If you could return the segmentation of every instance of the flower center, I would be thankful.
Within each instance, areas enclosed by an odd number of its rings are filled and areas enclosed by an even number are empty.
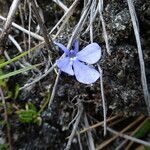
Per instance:
[[[75,51],[71,50],[70,49],[69,56],[70,58],[74,60],[75,58],[76,60],[76,55]]]
[[[72,61],[76,60],[77,57],[71,57],[70,60]]]

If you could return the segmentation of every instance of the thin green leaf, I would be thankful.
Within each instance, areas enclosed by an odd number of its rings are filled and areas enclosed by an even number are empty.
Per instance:
[[[40,65],[41,64],[37,64],[35,65],[29,66],[22,69],[17,70],[9,73],[8,74],[0,75],[0,80],[11,77],[12,76],[14,76],[21,73],[25,72],[34,68]]]
[[[23,57],[27,55],[28,53],[33,51],[36,50],[36,47],[32,48],[30,50],[26,51],[15,57],[14,58],[0,64],[0,68],[1,68],[13,62],[18,60]]]

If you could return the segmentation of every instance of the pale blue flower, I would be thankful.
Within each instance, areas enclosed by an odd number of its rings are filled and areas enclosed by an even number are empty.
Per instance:
[[[55,42],[55,44],[63,50],[66,55],[66,57],[65,58],[61,58],[56,61],[57,63],[58,68],[62,71],[70,75],[75,75],[76,79],[80,82],[85,84],[89,84],[93,83],[100,77],[100,73],[94,68],[91,65],[94,64],[100,59],[101,55],[101,50],[100,46],[96,43],[92,43],[88,45],[80,51],[79,50],[79,42],[76,40],[75,39],[74,45],[74,49],[72,50],[68,50],[63,44]],[[90,65],[88,65],[89,63]]]

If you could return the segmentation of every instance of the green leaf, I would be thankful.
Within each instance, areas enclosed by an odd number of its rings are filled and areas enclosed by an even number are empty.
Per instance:
[[[35,118],[37,113],[35,111],[31,110],[23,110],[18,113],[19,115],[20,121],[24,123],[29,123],[33,122],[34,118],[34,116]]]
[[[28,109],[30,109],[37,112],[37,110],[34,104],[30,102],[28,104]]]
[[[0,125],[5,125],[7,123],[3,120],[0,120]]]
[[[5,87],[6,87],[6,82],[4,80],[0,80],[0,86]]]
[[[41,65],[40,64],[36,64],[36,65],[29,66],[18,70],[16,70],[12,72],[2,75],[0,75],[0,80],[11,77],[12,76],[14,76],[21,73],[25,72],[34,68],[37,66]]]
[[[13,96],[15,100],[17,97],[18,97],[20,89],[19,91],[19,87],[20,88],[19,84],[16,84],[15,87],[14,96]]]
[[[146,150],[150,150],[150,147],[144,146],[144,149]]]
[[[19,116],[19,120],[23,123],[35,123],[39,125],[41,124],[41,117],[40,117],[36,108],[30,101],[26,106],[26,110],[21,110],[17,111],[17,113]]]
[[[134,137],[139,138],[143,137],[147,134],[150,133],[150,120],[147,120],[139,130],[135,133]]]
[[[0,144],[0,150],[8,150],[8,144]]]
[[[0,86],[5,87],[6,87],[6,82],[4,80],[0,80]],[[4,74],[0,68],[0,76],[4,75]]]
[[[24,52],[17,56],[12,59],[9,60],[5,62],[0,64],[0,68],[1,68],[11,63],[16,61],[25,56],[31,52],[37,49],[36,48],[35,46],[34,48],[32,48],[29,50]]]

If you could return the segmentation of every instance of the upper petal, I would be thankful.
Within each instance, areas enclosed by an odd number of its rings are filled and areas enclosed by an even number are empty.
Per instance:
[[[66,58],[59,59],[56,61],[58,68],[62,71],[69,74],[70,75],[74,75],[74,72],[72,66],[72,62],[69,57],[64,57]]]
[[[73,66],[76,79],[80,82],[86,84],[91,84],[95,82],[100,76],[99,72],[92,67],[89,66],[84,64],[84,63],[81,62],[77,60],[76,60],[73,62]]]
[[[79,50],[79,42],[76,38],[74,41],[74,50],[76,54]]]
[[[83,49],[79,52],[77,54],[77,58],[80,60],[89,64],[94,64],[95,63],[100,59],[101,55],[101,47],[96,43],[92,43],[88,45]]]
[[[56,42],[53,43],[55,44],[64,51],[67,56],[69,53],[69,51],[63,44]]]

